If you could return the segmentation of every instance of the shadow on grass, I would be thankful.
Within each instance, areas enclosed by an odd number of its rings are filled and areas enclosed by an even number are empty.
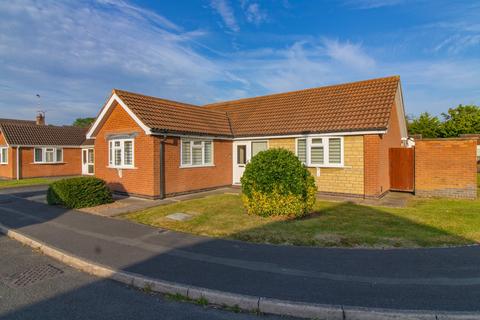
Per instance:
[[[456,245],[471,244],[472,241],[456,234],[439,228],[417,222],[381,209],[347,202],[343,203],[327,204],[322,201],[322,207],[317,209],[310,215],[303,218],[277,221],[263,225],[253,229],[246,230],[233,234],[232,238],[245,241],[314,246],[339,247],[422,247],[436,247]],[[409,208],[404,208],[395,210],[409,210]]]

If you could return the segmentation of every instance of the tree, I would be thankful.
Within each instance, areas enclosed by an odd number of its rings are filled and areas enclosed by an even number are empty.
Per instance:
[[[421,134],[423,138],[435,138],[440,136],[441,132],[442,124],[438,117],[432,116],[427,112],[423,112],[418,118],[415,118],[408,123],[408,128],[409,134]]]
[[[441,113],[444,120],[442,124],[441,133],[441,137],[456,137],[462,134],[471,134],[480,133],[480,107],[473,105],[460,105],[455,108],[450,108],[447,113]]]
[[[89,117],[85,118],[78,118],[73,122],[73,126],[84,128],[88,128],[95,120],[95,118]]]

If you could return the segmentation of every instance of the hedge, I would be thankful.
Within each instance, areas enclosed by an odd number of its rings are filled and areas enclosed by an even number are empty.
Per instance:
[[[112,194],[106,185],[105,181],[94,177],[77,177],[73,178],[63,179],[52,183],[49,187],[47,194],[47,202],[52,205],[62,205],[68,208],[79,208],[90,207],[113,202]]]
[[[314,179],[308,170],[300,161],[295,154],[285,149],[271,149],[257,153],[247,165],[241,180],[243,196],[242,197],[244,205],[248,213],[263,216],[280,216],[299,217],[308,214],[312,209],[315,203],[316,195],[316,188]]]

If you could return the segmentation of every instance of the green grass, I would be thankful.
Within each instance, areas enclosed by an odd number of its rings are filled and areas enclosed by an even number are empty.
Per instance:
[[[149,225],[202,235],[262,243],[268,243],[315,246],[368,247],[420,247],[462,245],[480,242],[480,200],[418,199],[412,200],[406,208],[396,208],[376,207],[335,202],[317,201],[313,214],[305,218],[294,220],[284,220],[276,218],[264,218],[245,214],[239,195],[223,194],[148,209],[140,212],[128,214],[126,218]],[[191,220],[181,222],[169,220],[165,216],[175,212],[182,212],[194,215]]]
[[[16,187],[27,186],[43,184],[48,184],[54,181],[54,179],[50,178],[30,178],[32,179],[11,180],[0,180],[0,189]]]

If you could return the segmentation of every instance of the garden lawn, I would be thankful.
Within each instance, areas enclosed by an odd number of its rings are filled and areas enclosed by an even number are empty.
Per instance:
[[[0,189],[10,188],[15,187],[30,186],[35,185],[48,184],[54,181],[54,179],[50,178],[30,178],[32,179],[11,180],[0,180]]]
[[[265,218],[249,215],[244,212],[240,195],[224,194],[157,207],[126,215],[128,219],[149,225],[202,235],[227,238],[253,242],[315,246],[358,247],[421,247],[463,245],[480,242],[480,200],[414,199],[404,208],[375,207],[336,202],[318,201],[315,206],[314,213],[306,218],[295,220],[284,220],[276,218]],[[187,221],[172,221],[164,216],[177,212],[189,213],[194,217]]]

